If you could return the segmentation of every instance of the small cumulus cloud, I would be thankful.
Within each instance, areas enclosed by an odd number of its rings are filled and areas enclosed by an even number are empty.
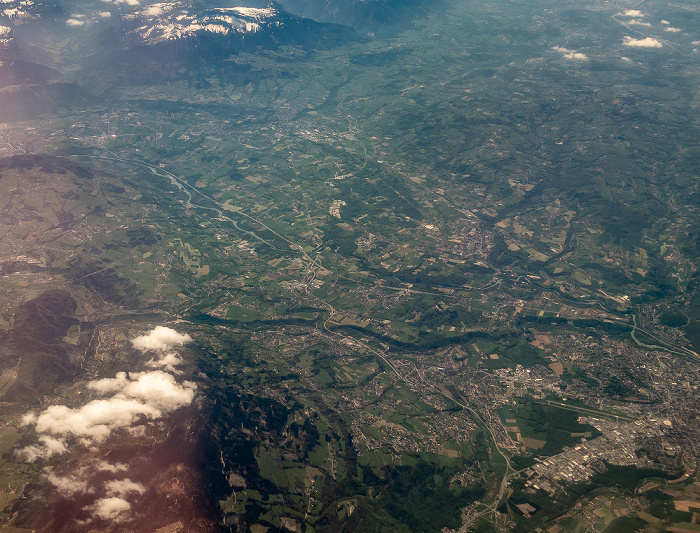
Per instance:
[[[137,421],[141,416],[152,419],[157,418],[160,414],[156,409],[135,400],[127,400],[120,398],[112,398],[114,399],[93,401],[78,409],[72,409],[66,406],[51,406],[39,415],[35,429],[39,433],[45,433],[57,435],[82,437],[84,445],[106,440],[114,429],[128,426]]]
[[[107,521],[114,522],[123,522],[129,519],[129,513],[131,509],[131,504],[125,499],[114,496],[97,500],[94,504],[85,508],[85,510],[90,511],[94,517]]]
[[[123,498],[133,493],[141,495],[147,490],[141,483],[134,482],[127,478],[122,480],[113,480],[109,481],[104,485],[108,496],[114,496]]]
[[[93,476],[94,471],[118,474],[129,468],[119,463],[113,465],[102,460],[98,460],[92,464],[81,468],[76,471],[66,475],[57,475],[51,467],[43,468],[42,475],[63,498],[73,498],[80,494],[83,498],[92,494],[93,503],[83,508],[90,512],[94,518],[117,523],[124,522],[130,519],[131,504],[129,499],[143,495],[147,490],[145,486],[128,478],[120,479],[113,479],[103,482],[95,483],[96,479]]]
[[[30,411],[21,417],[21,426],[25,426],[36,423],[37,417],[36,413]]]
[[[152,368],[162,368],[170,372],[179,373],[179,372],[175,367],[183,363],[178,355],[174,353],[168,353],[160,358],[156,359],[152,359],[145,364]]]
[[[626,35],[623,39],[623,45],[631,47],[646,48],[662,48],[662,43],[656,39],[649,37],[642,39],[636,39]]]
[[[666,20],[662,19],[660,22],[661,24],[666,25],[670,25],[670,22]]]
[[[66,497],[70,497],[76,494],[90,492],[87,482],[79,479],[75,476],[70,476],[62,477],[55,474],[52,470],[47,468],[44,472],[45,478],[58,490],[60,494]]]
[[[147,16],[157,16],[163,13],[164,11],[163,7],[160,5],[153,5],[146,8],[141,13]]]
[[[184,362],[174,350],[193,340],[190,336],[165,327],[158,327],[131,340],[131,344],[150,360],[142,364],[151,370],[139,372],[118,372],[113,377],[90,381],[85,385],[94,397],[83,406],[71,407],[64,405],[50,406],[39,412],[29,412],[22,417],[22,426],[33,427],[37,434],[37,443],[15,451],[17,456],[29,462],[45,459],[71,452],[71,446],[75,444],[89,446],[94,453],[99,449],[94,446],[101,444],[117,430],[125,431],[135,437],[144,437],[151,421],[155,421],[192,402],[197,389],[196,383],[177,378],[182,373],[175,368]],[[61,495],[69,499],[81,495],[83,509],[91,514],[91,520],[99,520],[115,524],[126,523],[132,519],[132,503],[147,491],[146,486],[125,476],[131,470],[127,464],[110,462],[94,456],[84,466],[65,475],[58,474],[51,468],[43,468],[42,477]]]
[[[572,50],[562,47],[553,47],[553,51],[554,50],[563,54],[565,59],[587,60],[588,56],[586,54]]]
[[[645,17],[644,13],[639,10],[633,10],[629,9],[620,14],[627,17]]]
[[[144,352],[152,350],[155,351],[166,351],[185,344],[191,342],[192,338],[187,334],[181,334],[170,328],[158,326],[148,334],[137,337],[131,341],[134,347]]]
[[[700,40],[696,41],[692,41],[691,44],[694,45],[700,45]]]
[[[135,400],[150,408],[160,411],[168,412],[190,403],[193,398],[196,387],[194,383],[186,381],[181,385],[177,383],[173,375],[162,371],[151,371],[153,372],[134,373],[129,376],[124,372],[118,373],[115,378],[108,378],[90,383],[88,387],[101,393],[117,393],[112,399],[127,400]]]
[[[627,22],[628,25],[636,25],[640,26],[651,27],[651,23],[646,22],[636,19],[634,19]]]
[[[102,394],[115,393],[111,398],[92,401],[78,409],[60,405],[47,407],[36,419],[35,430],[41,434],[65,437],[72,436],[82,438],[84,444],[99,443],[107,439],[113,430],[130,426],[143,418],[154,420],[178,408],[189,404],[193,399],[196,385],[190,382],[185,382],[181,385],[176,382],[174,376],[160,371],[135,374],[132,378],[120,372],[115,378],[99,380],[88,385],[92,389]],[[40,451],[34,454],[40,456]]]
[[[65,22],[70,26],[81,26],[85,24],[85,20],[82,20],[74,18],[70,18]]]
[[[128,466],[124,464],[120,463],[112,464],[102,460],[96,464],[96,469],[100,471],[107,472],[115,474],[115,473],[124,472],[128,470]]]
[[[109,18],[113,15],[110,14],[112,13],[108,11],[104,11],[99,13],[99,16],[103,18]]]
[[[180,346],[192,340],[189,335],[179,333],[169,328],[157,327],[149,333],[133,339],[132,344],[144,352],[154,350],[159,354],[145,364],[158,370],[131,373],[119,372],[112,378],[106,378],[89,382],[86,387],[102,398],[91,401],[81,407],[72,408],[64,405],[50,406],[38,414],[28,413],[22,417],[23,426],[33,426],[39,435],[38,443],[21,449],[16,452],[18,456],[30,462],[62,454],[68,450],[67,439],[76,438],[84,445],[94,445],[105,441],[115,430],[126,429],[135,435],[144,434],[143,422],[158,419],[192,402],[197,388],[196,384],[188,381],[178,382],[174,374],[178,372],[175,367],[183,362],[175,353],[166,352],[176,346]]]
[[[68,447],[64,440],[55,438],[48,435],[43,435],[39,437],[39,444],[35,445],[30,445],[15,452],[17,456],[29,462],[33,462],[39,459],[48,459],[55,455],[60,455],[64,453],[68,450]]]
[[[109,480],[103,483],[96,484],[90,473],[94,471],[118,474],[128,470],[127,466],[120,463],[113,464],[100,460],[91,465],[79,469],[74,473],[63,476],[58,475],[49,467],[43,469],[43,476],[63,497],[70,498],[79,494],[84,495],[94,495],[97,491],[98,495],[91,505],[83,508],[90,511],[94,518],[117,523],[126,521],[130,518],[131,504],[128,500],[132,497],[143,495],[147,490],[145,486],[128,478]]]
[[[673,27],[666,27],[664,31],[676,33],[683,31],[679,28]]]

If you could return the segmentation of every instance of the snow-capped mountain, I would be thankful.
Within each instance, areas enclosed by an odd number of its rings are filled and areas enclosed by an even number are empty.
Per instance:
[[[264,8],[243,6],[202,8],[190,2],[176,1],[154,4],[123,15],[111,30],[121,42],[121,48],[139,48],[155,46],[162,49],[167,43],[180,45],[184,42],[193,42],[207,49],[206,45],[229,52],[249,46],[271,47],[291,43],[303,45],[310,42],[323,41],[328,43],[348,37],[352,33],[349,29],[333,24],[323,24],[288,13],[275,4],[271,4]]]
[[[275,7],[259,8],[244,7],[216,8],[193,13],[189,5],[181,2],[154,4],[132,14],[124,16],[128,20],[134,20],[139,25],[132,31],[141,38],[144,44],[154,44],[207,34],[216,34],[224,36],[239,36],[256,33],[264,29],[278,28],[284,24],[283,18]]]
[[[5,21],[22,23],[48,17],[56,16],[61,13],[61,9],[55,4],[30,0],[0,0],[0,22]]]
[[[7,26],[0,26],[0,50],[10,45],[13,41],[12,28]]]
[[[124,83],[151,83],[156,80],[201,79],[216,72],[219,77],[235,77],[240,82],[241,70],[247,69],[230,61],[221,69],[222,62],[244,51],[252,53],[288,45],[301,46],[309,52],[342,44],[358,37],[350,27],[334,24],[317,22],[288,13],[276,4],[260,7],[237,6],[231,7],[205,7],[192,2],[178,0],[136,8],[119,16],[113,16],[91,29],[90,57],[83,63],[80,77],[82,81],[102,87],[120,85]]]

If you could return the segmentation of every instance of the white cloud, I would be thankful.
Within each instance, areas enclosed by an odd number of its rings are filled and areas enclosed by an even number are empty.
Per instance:
[[[664,31],[676,33],[683,31],[679,28],[673,27],[666,27]]]
[[[143,434],[143,422],[150,420],[155,420],[191,403],[197,388],[196,384],[188,381],[178,383],[174,375],[177,371],[174,367],[182,362],[176,353],[166,351],[192,340],[190,336],[165,327],[157,327],[149,333],[135,338],[132,342],[135,347],[143,351],[156,350],[160,356],[149,361],[147,365],[158,370],[131,373],[119,372],[113,377],[88,382],[87,387],[102,398],[91,401],[81,407],[73,408],[62,405],[51,406],[38,414],[31,412],[24,415],[21,422],[25,426],[34,426],[39,436],[39,443],[16,451],[17,455],[30,462],[65,453],[68,449],[65,438],[78,438],[83,445],[99,444],[107,439],[115,429],[127,429],[135,435]]]
[[[153,5],[143,9],[142,14],[146,15],[147,16],[157,16],[163,13],[164,9],[161,5]]]
[[[562,53],[566,59],[587,60],[588,56],[586,54],[565,48],[561,47],[553,47],[553,50],[557,51]]]
[[[103,18],[109,18],[113,15],[110,14],[112,13],[108,11],[104,11],[99,13],[99,16]]]
[[[134,482],[127,478],[123,480],[113,480],[109,481],[104,485],[108,496],[124,497],[130,494],[135,493],[141,495],[147,490],[141,483]]]
[[[174,347],[183,345],[192,341],[192,338],[187,334],[181,334],[170,328],[158,326],[149,333],[135,338],[131,341],[134,347],[144,352],[151,350],[160,351],[167,351],[173,349]]]
[[[85,24],[85,22],[86,21],[73,18],[71,18],[67,20],[66,23],[67,24],[71,26],[81,26]]]
[[[154,420],[191,403],[197,386],[189,381],[179,385],[173,375],[158,371],[136,374],[135,381],[122,374],[113,379],[100,380],[94,383],[94,388],[104,392],[117,392],[111,398],[92,401],[82,407],[73,409],[66,406],[51,406],[38,415],[35,422],[35,430],[41,434],[39,445],[33,445],[19,450],[18,454],[31,462],[39,458],[47,458],[66,451],[67,447],[61,439],[49,437],[49,435],[66,438],[70,436],[83,438],[85,444],[100,443],[107,439],[113,430],[128,427],[143,419]]]
[[[120,373],[114,378],[89,383],[88,387],[102,394],[115,393],[111,398],[92,401],[82,407],[74,409],[64,406],[50,406],[37,417],[35,427],[38,433],[61,436],[75,436],[99,443],[108,438],[113,430],[130,426],[142,418],[153,420],[190,403],[194,396],[196,385],[190,382],[176,383],[174,376],[161,371],[134,374],[135,379],[127,377],[126,373]]]
[[[21,422],[21,426],[25,426],[37,423],[36,422],[37,416],[37,414],[31,411],[22,416]]]
[[[95,518],[118,523],[126,521],[130,518],[131,504],[127,499],[131,496],[140,496],[146,492],[146,487],[142,484],[127,478],[107,480],[103,485],[104,497],[98,499],[84,509],[90,511]],[[43,468],[43,476],[63,497],[70,498],[78,494],[95,494],[95,487],[90,485],[90,477],[84,474],[93,470],[89,467],[82,467],[75,472],[65,476],[56,475],[51,467]],[[93,464],[98,471],[116,473],[121,472],[129,468],[119,463],[113,465],[101,460]]]
[[[631,17],[642,17],[646,16],[639,10],[627,10],[621,14],[624,16]]]
[[[60,439],[57,439],[47,435],[43,435],[39,437],[39,445],[30,445],[15,452],[17,456],[29,462],[33,462],[39,459],[48,459],[55,455],[60,455],[66,452],[68,448],[64,440]]]
[[[128,378],[125,372],[118,373],[115,378],[108,378],[89,383],[88,387],[102,394],[113,392],[117,394],[111,400],[122,400],[126,401],[135,400],[147,407],[160,411],[168,412],[188,404],[192,401],[196,387],[194,383],[185,381],[182,385],[177,384],[173,375],[162,371],[151,371],[153,372],[133,373]]]
[[[127,501],[118,497],[108,497],[97,500],[93,505],[84,508],[87,510],[91,511],[93,516],[107,521],[118,522],[126,521],[129,517],[129,512],[131,509],[131,504]]]
[[[74,409],[64,406],[51,406],[39,415],[35,429],[39,433],[43,433],[56,435],[84,437],[88,441],[101,442],[110,436],[112,430],[132,425],[141,416],[152,419],[158,418],[161,414],[158,410],[153,407],[132,399],[115,398],[110,399],[93,401],[78,409]]]
[[[155,352],[146,365],[154,370],[143,372],[119,372],[113,377],[88,382],[87,387],[97,398],[82,406],[73,408],[63,405],[50,406],[39,413],[29,412],[22,417],[22,426],[33,426],[38,436],[37,443],[15,451],[17,456],[29,462],[49,458],[69,452],[69,444],[76,442],[99,450],[94,446],[105,441],[116,430],[125,430],[135,438],[145,436],[149,423],[191,403],[198,386],[190,381],[177,382],[176,376],[179,372],[176,368],[183,361],[173,349],[192,341],[190,336],[165,327],[159,327],[132,340],[133,346],[142,352]],[[145,486],[128,478],[97,482],[106,475],[119,477],[130,470],[126,464],[111,463],[94,456],[87,465],[65,476],[58,475],[50,468],[43,469],[43,477],[64,497],[73,497],[78,494],[98,496],[94,492],[98,490],[101,497],[83,509],[91,513],[92,518],[117,524],[129,521],[132,505],[129,500],[144,494],[147,490]],[[100,471],[99,478],[93,477]]]
[[[656,39],[649,37],[642,39],[635,39],[629,36],[625,36],[623,39],[623,45],[631,47],[652,48],[662,48],[662,43]]]
[[[89,389],[93,390],[102,395],[117,392],[128,384],[130,380],[126,372],[118,372],[115,376],[115,378],[106,378],[90,382],[86,385]]]
[[[663,18],[660,22],[661,24],[666,25],[670,25],[670,22],[666,20],[663,20]]]
[[[158,359],[153,359],[147,362],[146,365],[152,368],[163,368],[169,372],[178,373],[175,367],[183,363],[177,354],[171,352],[164,355]]]
[[[692,41],[691,44],[694,45],[700,45],[700,40],[696,41]]]
[[[128,466],[121,463],[112,464],[101,460],[96,466],[97,470],[111,473],[115,473],[124,472],[128,470]]]
[[[651,27],[651,23],[650,23],[635,19],[634,19],[627,22],[628,25],[636,25],[648,27]]]
[[[632,59],[628,57],[623,57],[625,56],[621,57],[621,60],[628,62],[632,62]]]
[[[52,469],[45,469],[45,476],[48,481],[57,488],[60,493],[64,496],[71,497],[78,493],[85,493],[90,492],[87,481],[80,480],[75,476],[60,477],[53,473]]]

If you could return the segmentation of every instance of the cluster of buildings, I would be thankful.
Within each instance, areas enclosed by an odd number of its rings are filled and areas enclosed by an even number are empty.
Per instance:
[[[672,422],[666,419],[649,418],[628,423],[623,425],[610,421],[594,418],[579,418],[581,422],[591,424],[604,434],[603,435],[565,450],[558,454],[538,462],[525,472],[528,477],[526,487],[553,493],[558,489],[560,485],[587,481],[597,472],[605,470],[605,463],[621,466],[651,467],[654,463],[647,455],[636,453],[642,441],[649,438],[662,437],[672,428]]]

